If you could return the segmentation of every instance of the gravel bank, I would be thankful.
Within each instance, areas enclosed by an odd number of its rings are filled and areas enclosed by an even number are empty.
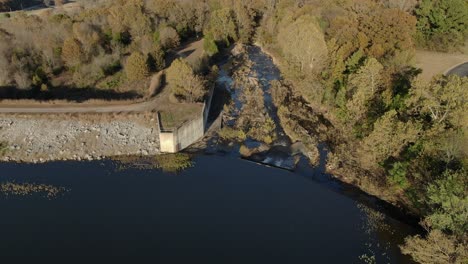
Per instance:
[[[34,163],[58,160],[97,160],[107,157],[119,155],[154,155],[159,153],[159,138],[156,115],[149,114],[109,116],[80,116],[80,118],[67,115],[41,116],[2,116],[0,120],[0,140],[7,143],[7,151],[0,159],[5,161],[30,162]]]

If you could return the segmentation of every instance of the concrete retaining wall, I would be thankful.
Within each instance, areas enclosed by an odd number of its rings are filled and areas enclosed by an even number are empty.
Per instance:
[[[184,123],[174,130],[170,130],[166,131],[161,129],[161,119],[158,113],[158,118],[160,142],[160,148],[161,152],[166,153],[175,153],[180,151],[188,147],[196,142],[201,139],[204,135],[207,129],[208,117],[210,110],[213,96],[214,92],[214,85],[210,90],[199,117],[191,120]]]

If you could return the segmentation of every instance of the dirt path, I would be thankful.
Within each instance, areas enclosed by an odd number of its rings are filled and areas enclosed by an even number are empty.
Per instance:
[[[158,98],[155,98],[148,101],[136,103],[124,104],[101,105],[91,104],[81,104],[59,105],[61,104],[54,105],[50,105],[46,104],[42,105],[33,104],[29,105],[23,104],[8,105],[4,105],[0,104],[0,113],[101,113],[124,112],[139,112],[150,111],[155,109],[157,105]]]

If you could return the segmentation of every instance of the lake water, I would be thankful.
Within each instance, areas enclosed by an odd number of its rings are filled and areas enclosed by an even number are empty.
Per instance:
[[[90,259],[125,260],[135,263],[148,263],[158,261],[162,263],[365,263],[358,258],[364,254],[375,255],[379,263],[409,263],[399,252],[397,245],[411,228],[402,223],[385,216],[375,219],[374,213],[334,188],[326,188],[324,184],[297,173],[267,167],[232,157],[201,155],[195,158],[196,166],[177,175],[154,170],[121,169],[112,162],[59,162],[36,165],[5,163],[0,163],[0,183],[8,182],[45,184],[63,188],[67,190],[54,198],[48,198],[43,194],[21,196],[0,194],[0,253],[3,264],[13,260],[35,261],[47,257],[67,262]],[[375,225],[376,220],[382,225]]]
[[[393,213],[381,206],[381,202],[350,187],[334,181],[330,175],[325,174],[326,151],[322,145],[320,166],[311,169],[306,162],[301,162],[294,172],[260,165],[238,158],[237,151],[218,151],[216,143],[207,147],[212,155],[195,154],[195,166],[176,175],[156,170],[123,169],[113,161],[75,162],[55,162],[43,164],[26,164],[0,163],[0,187],[10,186],[10,192],[0,192],[0,262],[5,263],[42,263],[44,259],[66,263],[113,262],[138,263],[328,263],[374,263],[370,259],[375,258],[378,263],[413,263],[400,253],[398,246],[406,236],[415,232],[412,227],[393,218]],[[269,82],[280,78],[280,74],[269,57],[253,46],[248,51],[261,85],[265,92],[265,105],[273,119],[278,120],[268,92]],[[14,187],[27,185],[48,187],[61,192],[52,198],[41,192],[24,195],[13,194],[22,191]],[[219,82],[231,91],[236,107],[240,109],[243,103],[237,98],[238,90],[229,89],[233,82],[226,71],[221,71]],[[285,156],[276,154],[265,158],[280,164]]]

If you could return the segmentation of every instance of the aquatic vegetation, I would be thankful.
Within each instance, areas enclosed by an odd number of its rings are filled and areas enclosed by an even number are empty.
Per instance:
[[[383,243],[378,240],[375,235],[380,236],[394,236],[394,231],[387,221],[385,215],[381,212],[375,210],[367,206],[362,204],[358,204],[357,207],[362,213],[362,225],[361,227],[363,232],[369,236],[369,242],[366,243],[367,253],[359,256],[359,260],[367,264],[376,264],[376,252],[382,251],[387,252],[391,246],[389,241]],[[388,255],[382,253],[381,257],[388,259]]]
[[[159,155],[155,157],[156,166],[166,172],[179,172],[194,166],[194,163],[191,158],[190,155],[183,153],[178,153],[174,154],[167,154]]]
[[[117,170],[121,171],[128,169],[136,169],[145,170],[160,169],[166,172],[171,172],[176,173],[194,166],[194,163],[191,158],[190,154],[180,153],[173,154],[163,154],[152,157],[147,157],[129,156],[117,157],[113,159],[117,162]]]
[[[58,187],[50,185],[43,184],[27,183],[22,183],[8,182],[0,184],[0,194],[3,194],[7,196],[26,196],[30,195],[39,194],[46,197],[50,199],[55,198],[68,190],[62,187]]]

